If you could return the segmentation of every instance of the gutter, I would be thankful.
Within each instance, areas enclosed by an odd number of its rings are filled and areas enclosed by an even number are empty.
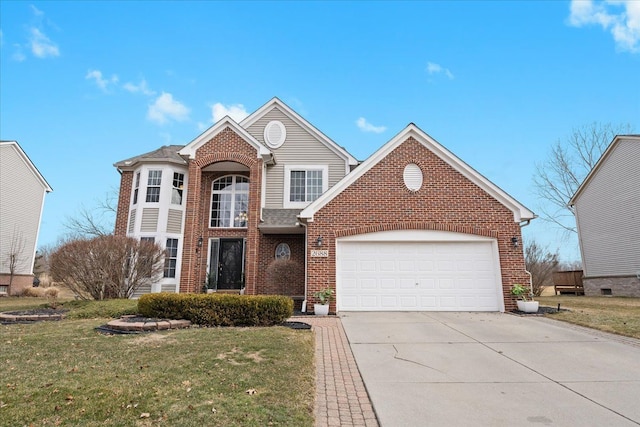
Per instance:
[[[304,227],[305,232],[304,233],[305,238],[304,251],[304,299],[302,302],[301,312],[306,313],[307,302],[308,286],[308,276],[307,255],[308,246],[307,241],[308,243],[307,232],[307,225],[304,223],[299,221],[295,224]],[[300,217],[297,218],[300,220]]]

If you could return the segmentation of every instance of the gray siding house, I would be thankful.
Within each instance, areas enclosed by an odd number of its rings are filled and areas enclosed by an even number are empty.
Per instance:
[[[52,190],[46,181],[16,141],[0,141],[0,294],[17,294],[23,288],[31,285],[33,281],[33,269],[45,195]]]
[[[585,295],[607,295],[640,297],[640,135],[618,135],[612,142],[569,202],[575,213],[584,274],[583,279]]]

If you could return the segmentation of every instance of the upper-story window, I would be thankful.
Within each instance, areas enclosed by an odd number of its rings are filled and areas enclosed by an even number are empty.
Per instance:
[[[249,187],[249,178],[237,175],[230,175],[215,180],[212,185],[212,191],[211,214],[210,227],[215,227],[234,228],[247,226]]]
[[[135,178],[135,182],[133,198],[133,203],[134,205],[137,204],[138,199],[138,195],[140,182],[140,172],[137,172]]]
[[[173,177],[173,183],[171,203],[178,205],[182,205],[183,197],[184,178],[184,174],[180,173],[174,172]]]
[[[327,190],[328,184],[328,167],[323,165],[317,166],[291,166],[285,165],[285,183],[284,206],[291,208],[304,207],[318,198],[323,193]]]
[[[160,170],[150,170],[148,176],[147,189],[146,198],[146,202],[159,202],[161,185],[162,171]]]

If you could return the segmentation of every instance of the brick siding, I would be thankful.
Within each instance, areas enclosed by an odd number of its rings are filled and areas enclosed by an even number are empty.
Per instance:
[[[246,294],[256,294],[256,262],[261,236],[257,229],[260,213],[262,160],[257,157],[257,150],[228,126],[199,148],[194,159],[189,161],[189,174],[181,276],[180,281],[180,292],[199,292],[205,279],[209,237],[231,237],[246,238],[245,289]],[[224,161],[230,161],[244,165],[249,169],[248,173],[233,173],[249,177],[249,192],[248,221],[246,229],[217,229],[209,227],[209,217],[211,197],[211,182],[218,177],[232,172],[215,173],[203,172],[204,168],[212,164]],[[197,244],[199,237],[203,237],[203,245],[200,249]]]
[[[121,173],[121,177],[118,201],[114,234],[118,236],[127,236],[128,219],[133,182],[133,171],[125,171]]]
[[[326,287],[336,288],[335,238],[376,231],[418,229],[451,231],[497,238],[501,269],[505,310],[515,309],[515,302],[509,293],[513,283],[528,283],[529,279],[526,273],[521,245],[514,249],[510,239],[515,236],[521,241],[520,225],[516,223],[512,212],[417,141],[410,137],[316,213],[313,222],[309,223],[307,236],[309,248],[313,246],[318,236],[323,236],[323,247],[329,249],[329,258],[311,258],[308,254],[308,299],[312,300],[313,293]],[[403,177],[404,167],[410,163],[416,163],[421,169],[424,177],[423,186],[415,193],[405,187]],[[330,309],[335,312],[335,301]]]

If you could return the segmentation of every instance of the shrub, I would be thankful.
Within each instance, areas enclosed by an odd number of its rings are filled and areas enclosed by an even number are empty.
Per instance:
[[[142,315],[148,317],[190,320],[192,323],[204,326],[271,326],[281,323],[293,314],[293,299],[283,296],[257,296],[218,294],[187,294],[158,293],[143,295],[138,301],[138,312]]]
[[[59,289],[55,287],[49,287],[44,289],[44,294],[47,298],[49,300],[49,304],[52,308],[56,308],[58,304],[57,305],[58,301]]]
[[[138,288],[155,282],[162,274],[163,268],[164,252],[161,247],[154,243],[141,241],[130,237],[108,235],[89,239],[77,239],[68,241],[57,249],[50,257],[50,270],[54,280],[64,282],[67,287],[81,298],[90,297],[97,300],[116,298],[130,298]]]
[[[45,289],[37,287],[27,287],[22,290],[22,291],[21,295],[25,297],[44,297],[45,295]]]
[[[275,293],[286,294],[290,294],[291,291],[295,292],[295,283],[290,283],[300,277],[304,278],[304,272],[302,267],[299,263],[292,260],[279,259],[271,262],[268,266],[265,273],[266,277],[266,283],[269,289],[273,289]]]

